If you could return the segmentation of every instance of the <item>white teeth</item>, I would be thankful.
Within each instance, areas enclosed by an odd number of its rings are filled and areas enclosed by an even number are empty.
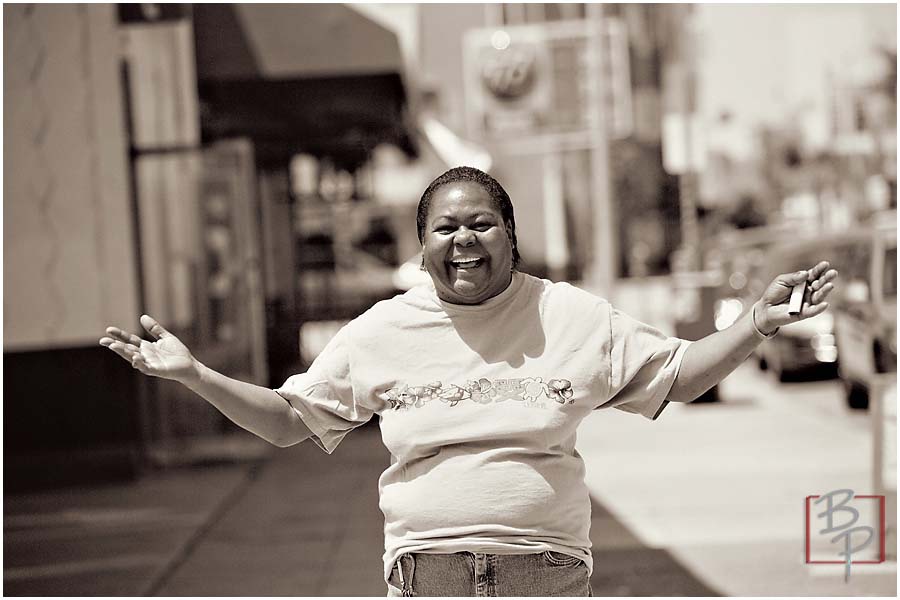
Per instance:
[[[475,266],[479,261],[481,259],[475,258],[476,259],[460,260],[456,260],[452,261],[453,265],[458,268],[466,268]]]

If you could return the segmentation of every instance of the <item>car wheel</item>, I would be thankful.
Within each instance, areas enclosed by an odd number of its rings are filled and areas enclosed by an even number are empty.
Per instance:
[[[783,368],[779,368],[776,374],[778,381],[783,383],[793,381],[796,375],[793,372],[784,370]]]
[[[869,403],[869,397],[868,390],[864,387],[855,383],[847,383],[845,386],[847,403],[849,408],[856,410],[863,410],[868,409]]]

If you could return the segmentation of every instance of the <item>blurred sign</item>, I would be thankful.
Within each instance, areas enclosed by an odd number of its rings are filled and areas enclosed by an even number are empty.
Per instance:
[[[484,59],[480,74],[482,82],[489,92],[495,97],[501,100],[511,100],[525,96],[534,88],[536,65],[536,54],[539,48],[524,46],[509,48],[502,52],[489,54]]]
[[[695,173],[704,169],[706,165],[705,136],[702,122],[699,115],[695,114],[687,115],[680,113],[670,113],[663,116],[662,139],[663,163],[665,171],[672,175],[682,175],[686,173]]]
[[[577,122],[580,115],[569,113],[569,106],[560,106],[560,112],[555,115],[553,110],[555,97],[560,90],[553,90],[553,64],[550,50],[542,28],[534,26],[524,26],[499,31],[486,29],[469,32],[466,36],[464,64],[466,81],[467,105],[471,107],[469,124],[473,134],[483,133],[488,137],[533,135],[543,133],[561,133],[579,129],[577,125],[572,128],[570,121]]]
[[[628,45],[625,26],[615,19],[606,19],[601,23],[581,20],[469,30],[464,38],[464,78],[470,135],[501,141],[546,140],[565,145],[582,147],[590,145],[590,134],[602,116],[609,137],[625,137],[631,133],[632,124]]]

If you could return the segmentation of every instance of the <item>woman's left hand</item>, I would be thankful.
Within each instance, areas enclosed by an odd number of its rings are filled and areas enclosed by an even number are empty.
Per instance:
[[[822,313],[828,308],[827,297],[834,288],[833,282],[839,273],[826,261],[821,261],[811,269],[777,276],[752,308],[754,321],[761,332],[767,335],[784,325],[810,318]],[[804,281],[809,281],[799,314],[794,315],[788,314],[788,303],[793,287]]]

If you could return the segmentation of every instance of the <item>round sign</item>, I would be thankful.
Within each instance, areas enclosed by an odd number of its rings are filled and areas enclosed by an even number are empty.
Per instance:
[[[486,57],[481,70],[481,79],[483,84],[491,94],[500,99],[509,100],[521,97],[529,92],[534,85],[536,57],[532,48],[509,48],[508,49],[492,53]]]

